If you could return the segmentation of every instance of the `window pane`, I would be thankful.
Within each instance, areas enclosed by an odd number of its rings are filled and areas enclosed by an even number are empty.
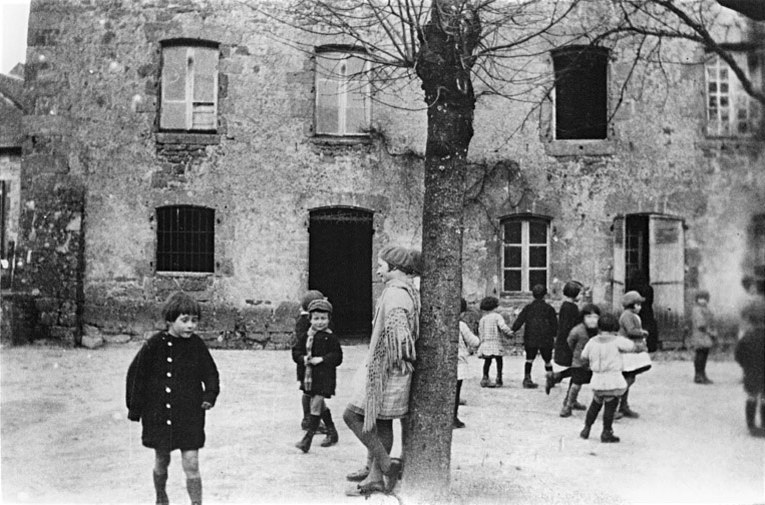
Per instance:
[[[547,268],[547,247],[529,247],[529,267],[540,267]]]
[[[521,247],[505,247],[504,263],[504,267],[508,268],[513,267],[521,268]]]
[[[174,206],[157,208],[157,271],[214,272],[214,210],[200,207],[186,206]]]
[[[547,275],[546,270],[529,270],[529,288],[531,289],[534,285],[540,284],[546,287],[547,285]]]
[[[522,224],[520,221],[510,221],[505,223],[504,228],[504,242],[507,244],[521,244],[522,240],[521,236]]]
[[[162,74],[162,82],[163,98],[171,100],[186,100],[186,63],[187,47],[167,47],[163,49]]]
[[[218,59],[218,50],[213,48],[199,47],[194,48],[194,60],[193,64],[194,74],[194,81],[193,100],[199,102],[203,102],[214,103],[217,95],[216,83],[216,79]]]
[[[555,114],[556,130],[555,134],[557,139],[607,139],[607,76],[608,54],[603,48],[580,47],[571,47],[553,53],[555,80]]]
[[[346,132],[343,133],[353,134],[368,133],[369,127],[367,116],[367,89],[365,85],[357,81],[352,81],[348,82],[348,88],[346,112]]]
[[[504,291],[521,291],[521,270],[504,270]]]
[[[338,85],[338,81],[326,79],[318,79],[316,89],[317,96],[316,115],[316,133],[339,134],[339,124],[338,120],[339,110],[338,102],[339,98]]]
[[[529,242],[532,244],[547,244],[547,229],[548,225],[544,222],[534,221],[529,221]]]

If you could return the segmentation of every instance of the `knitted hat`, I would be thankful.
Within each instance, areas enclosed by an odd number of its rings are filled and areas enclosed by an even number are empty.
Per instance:
[[[308,312],[321,312],[332,313],[333,309],[331,303],[325,299],[317,299],[319,300],[314,300],[309,304],[308,308]]]
[[[416,273],[417,266],[419,256],[419,252],[396,246],[387,246],[380,251],[379,256],[385,262],[392,268],[398,269],[406,274],[412,274]]]
[[[315,290],[309,290],[304,295],[301,300],[301,308],[307,312],[309,306],[311,302],[315,300],[324,299],[325,297],[321,291]]]
[[[422,275],[423,271],[422,256],[420,251],[415,249],[409,249],[409,255],[412,265],[412,273],[418,276]]]
[[[622,300],[622,306],[627,307],[636,303],[642,303],[646,299],[641,296],[639,292],[635,291],[629,291],[623,295]]]

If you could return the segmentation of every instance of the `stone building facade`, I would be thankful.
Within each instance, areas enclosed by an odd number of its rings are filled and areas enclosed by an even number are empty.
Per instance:
[[[341,76],[357,75],[358,53],[343,40],[314,39],[239,2],[146,0],[142,1],[32,0],[24,92],[26,104],[20,176],[19,246],[26,260],[13,288],[34,297],[36,325],[28,338],[51,338],[73,343],[140,339],[157,328],[161,303],[170,292],[183,288],[204,304],[202,333],[211,345],[241,348],[282,348],[288,345],[300,296],[307,288],[322,288],[335,304],[338,332],[350,339],[362,337],[369,328],[373,302],[381,287],[374,276],[376,251],[389,244],[419,246],[426,119],[416,81],[370,94],[369,87]],[[713,310],[732,319],[744,295],[740,278],[765,266],[763,211],[765,199],[762,116],[753,102],[742,119],[731,104],[735,82],[713,62],[645,69],[640,88],[619,88],[630,67],[630,50],[552,49],[534,64],[551,76],[569,68],[573,77],[559,81],[555,100],[514,101],[478,88],[465,217],[463,295],[472,303],[487,295],[499,296],[508,315],[529,299],[532,284],[545,283],[555,304],[567,279],[581,280],[593,302],[617,306],[630,270],[640,268],[648,275],[657,295],[655,306],[667,345],[681,343],[685,308],[695,288],[711,289]],[[762,52],[748,52],[748,68],[762,85]],[[698,48],[677,43],[676,54],[688,61],[705,61]],[[751,41],[755,24],[740,22],[731,42]],[[602,104],[579,112],[576,95],[585,91]],[[717,106],[713,132],[710,123],[710,81],[715,83]],[[571,119],[582,113],[593,116],[589,130]],[[303,41],[310,50],[279,41]]]

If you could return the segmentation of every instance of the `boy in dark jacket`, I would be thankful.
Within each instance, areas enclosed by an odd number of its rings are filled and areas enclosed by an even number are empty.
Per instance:
[[[531,379],[532,364],[537,354],[540,353],[545,363],[545,372],[553,372],[551,363],[553,347],[558,325],[555,309],[544,301],[547,291],[543,285],[539,284],[532,287],[532,293],[534,300],[523,308],[511,328],[514,333],[525,325],[524,334],[524,343],[526,358],[524,373],[523,387],[530,389],[538,387]]]
[[[296,370],[297,380],[300,384],[300,388],[302,391],[302,377],[301,373],[302,361],[298,362],[299,352],[296,356],[298,342],[305,342],[307,332],[311,326],[308,310],[308,306],[312,301],[326,298],[322,292],[317,290],[308,290],[301,300],[300,313],[296,319],[294,338],[292,349],[292,356],[297,365]],[[302,392],[301,397],[301,403],[303,414],[301,425],[302,430],[307,430],[310,423],[310,395]],[[320,433],[326,433],[326,428],[322,422],[316,432]]]
[[[329,328],[332,306],[326,299],[319,299],[311,302],[308,307],[311,326],[293,349],[293,358],[298,366],[298,376],[301,383],[301,390],[310,397],[310,421],[304,437],[295,445],[305,453],[310,450],[313,437],[321,420],[326,425],[327,435],[321,446],[326,447],[338,443],[338,434],[329,409],[324,402],[335,394],[336,382],[336,367],[342,363],[343,355],[339,341]]]
[[[749,327],[738,343],[735,350],[735,359],[742,367],[744,375],[744,388],[748,396],[745,405],[746,423],[751,435],[759,437],[765,437],[765,404],[763,400],[763,394],[765,390],[765,301],[759,300],[754,303],[750,303],[742,313],[742,318]],[[760,427],[756,427],[755,420],[758,402],[760,413]]]

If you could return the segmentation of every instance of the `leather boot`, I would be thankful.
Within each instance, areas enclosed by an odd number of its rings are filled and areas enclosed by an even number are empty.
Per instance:
[[[532,381],[530,375],[526,375],[523,380],[522,386],[526,389],[534,389],[538,387],[538,385]]]
[[[588,407],[582,404],[577,401],[578,395],[581,389],[581,385],[577,384],[572,384],[570,392],[570,402],[572,410],[586,410]]]
[[[325,439],[320,443],[321,447],[328,447],[336,444],[339,440],[339,436],[332,418],[330,409],[326,408],[322,413],[321,418],[324,423],[327,432]]]
[[[639,414],[631,409],[628,402],[629,388],[621,398],[619,407],[619,411],[624,417],[631,418],[638,418]]]
[[[187,485],[187,491],[190,497],[191,505],[202,505],[202,483],[201,478],[194,478],[190,479],[187,479],[186,483]]]
[[[587,440],[590,434],[591,428],[597,418],[603,404],[597,402],[593,400],[590,405],[586,415],[585,421],[585,425],[583,429],[580,433],[580,437]]]
[[[601,442],[606,443],[615,443],[620,441],[619,437],[615,436],[612,429],[615,412],[619,401],[618,399],[612,399],[612,400],[605,402],[603,421],[603,431],[601,435]]]
[[[560,412],[559,416],[564,418],[572,416],[572,407],[571,400],[573,389],[569,388],[566,396],[564,399],[562,408]]]
[[[503,381],[502,374],[500,373],[498,373],[496,378],[495,387],[502,387],[503,385]]]
[[[153,475],[153,479],[156,495],[156,505],[169,505],[169,499],[166,493],[166,484],[168,477],[167,473],[160,475],[152,471]]]
[[[320,420],[320,416],[311,415],[311,419],[310,424],[303,438],[295,446],[305,453],[309,452],[312,442],[314,436],[318,427]]]

